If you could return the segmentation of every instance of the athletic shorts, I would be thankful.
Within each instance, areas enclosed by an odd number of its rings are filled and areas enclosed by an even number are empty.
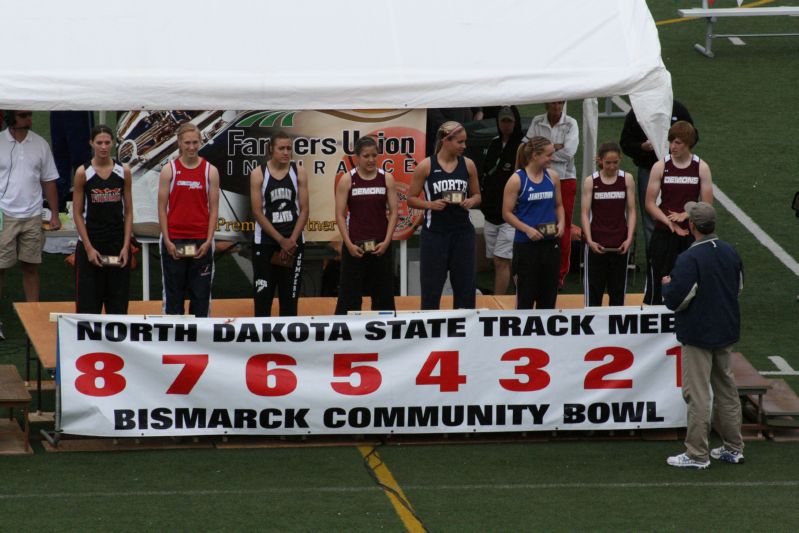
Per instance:
[[[17,260],[27,263],[38,264],[42,263],[42,252],[44,244],[44,234],[42,226],[42,220],[40,216],[20,219],[3,215],[3,229],[0,233],[0,269],[6,269],[15,265]]]
[[[485,241],[486,257],[489,258],[497,257],[507,259],[511,259],[513,255],[513,243],[515,234],[515,230],[510,224],[506,223],[498,225],[485,221],[483,232]]]

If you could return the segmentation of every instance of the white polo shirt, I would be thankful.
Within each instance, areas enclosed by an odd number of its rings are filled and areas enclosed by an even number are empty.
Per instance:
[[[576,120],[566,114],[564,109],[559,121],[554,127],[550,126],[546,113],[534,117],[526,135],[525,142],[535,136],[542,136],[548,139],[554,144],[562,144],[565,146],[560,150],[556,151],[552,159],[551,166],[558,174],[561,180],[576,179],[576,171],[574,159],[579,145],[579,128]]]
[[[0,132],[0,209],[5,215],[16,218],[29,218],[42,215],[42,182],[57,180],[59,176],[50,147],[42,137],[29,130],[23,142],[17,142],[8,129]]]

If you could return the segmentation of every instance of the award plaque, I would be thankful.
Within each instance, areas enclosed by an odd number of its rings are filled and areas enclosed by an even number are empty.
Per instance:
[[[465,196],[464,192],[460,191],[446,191],[442,193],[442,198],[449,203],[456,204],[461,204],[465,200]]]
[[[360,241],[356,243],[364,252],[368,253],[372,253],[376,251],[377,245],[376,241],[373,239],[370,240]]]
[[[292,256],[288,256],[284,259],[280,251],[275,251],[272,255],[270,259],[270,263],[277,266],[288,268],[293,265],[294,257]]]
[[[100,257],[100,261],[103,266],[120,267],[121,263],[119,256],[101,255]]]
[[[615,247],[604,247],[603,250],[606,253],[619,253],[621,252],[621,248]]]
[[[176,255],[180,258],[194,258],[197,252],[197,248],[195,244],[183,244],[185,245],[180,245],[176,247]]]
[[[535,228],[545,237],[553,237],[557,235],[557,223],[542,223],[544,224],[540,224]]]

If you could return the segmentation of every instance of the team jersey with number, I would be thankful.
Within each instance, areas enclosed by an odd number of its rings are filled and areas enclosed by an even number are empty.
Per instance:
[[[443,198],[444,194],[449,191],[458,191],[463,193],[465,200],[468,195],[468,182],[469,176],[464,156],[458,156],[455,169],[451,172],[446,172],[440,165],[436,155],[430,157],[431,165],[430,173],[424,183],[424,192],[426,200],[433,201]],[[460,231],[471,227],[468,211],[459,205],[449,204],[441,211],[425,210],[424,229],[440,232]]]
[[[265,216],[278,233],[284,237],[290,237],[295,227],[296,222],[299,216],[298,175],[296,164],[291,163],[287,172],[280,178],[271,175],[267,165],[262,165],[264,180],[261,187],[262,199],[262,209]],[[266,233],[260,225],[256,225],[255,244],[279,244]],[[301,234],[297,244],[303,242]]]
[[[186,168],[179,159],[171,161],[172,173],[168,205],[167,220],[170,239],[186,239],[205,240],[208,235],[209,213],[209,200],[208,193],[209,189],[210,163],[203,158],[199,158],[199,164],[193,168]]]
[[[700,196],[700,179],[699,175],[700,159],[697,155],[693,155],[689,164],[686,168],[677,168],[670,156],[666,156],[663,176],[661,184],[661,203],[659,207],[667,217],[670,212],[683,213],[685,203],[698,200]],[[656,221],[656,228],[668,230],[669,228],[660,221]],[[679,223],[680,228],[688,229],[688,219]]]
[[[518,169],[516,173],[520,180],[520,189],[514,213],[522,222],[534,228],[540,224],[549,223],[557,223],[557,217],[555,209],[555,186],[547,170],[543,170],[543,180],[539,183],[534,183],[524,169]],[[530,242],[530,238],[524,233],[516,229],[514,242]],[[554,235],[544,239],[555,239]]]
[[[591,202],[590,217],[591,234],[593,241],[606,248],[612,248],[621,246],[627,236],[627,207],[625,171],[619,170],[613,184],[607,184],[603,182],[599,172],[595,172],[592,176],[593,180],[593,189]]]
[[[377,175],[372,180],[365,180],[358,175],[357,168],[351,171],[352,186],[349,193],[348,202],[349,215],[348,220],[348,228],[350,239],[354,242],[368,240],[375,240],[380,243],[385,238],[388,226],[387,214],[387,192],[385,171],[377,168]]]
[[[124,241],[124,201],[125,179],[124,168],[119,162],[115,161],[110,174],[105,177],[100,176],[90,161],[84,164],[86,179],[84,190],[84,220],[89,239],[93,247],[99,250],[103,253],[112,254],[118,253],[121,246]],[[105,247],[112,247],[108,251]]]

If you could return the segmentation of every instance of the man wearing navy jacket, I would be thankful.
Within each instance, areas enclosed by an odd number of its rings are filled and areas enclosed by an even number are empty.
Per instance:
[[[709,466],[711,457],[729,463],[738,464],[743,462],[743,442],[741,434],[741,407],[730,362],[732,345],[740,339],[740,314],[738,298],[743,285],[743,268],[741,259],[731,245],[719,239],[715,232],[716,213],[712,205],[702,202],[689,202],[684,205],[689,218],[689,230],[696,240],[688,249],[679,255],[670,275],[662,278],[664,304],[674,312],[677,338],[682,343],[682,393],[688,409],[687,414],[686,452],[666,459],[669,465],[682,468],[703,469]],[[710,451],[708,440],[711,417],[711,388],[713,393],[712,412],[715,429],[722,439],[723,445]]]

